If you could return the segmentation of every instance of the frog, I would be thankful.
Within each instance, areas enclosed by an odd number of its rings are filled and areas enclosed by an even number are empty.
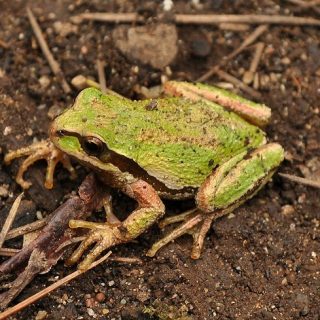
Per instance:
[[[110,91],[104,93],[96,88],[87,88],[80,92],[73,105],[53,120],[49,130],[49,140],[42,141],[28,147],[9,152],[5,157],[5,162],[9,163],[17,157],[28,156],[19,168],[16,180],[24,188],[30,187],[30,182],[24,180],[23,175],[30,165],[40,159],[46,159],[48,163],[45,185],[48,189],[53,187],[53,174],[58,161],[74,176],[75,172],[70,157],[95,172],[98,178],[109,187],[119,190],[137,202],[137,207],[121,222],[111,210],[107,210],[105,222],[91,222],[83,220],[69,220],[69,228],[88,228],[87,236],[74,251],[68,261],[69,265],[78,263],[79,269],[86,269],[106,250],[113,246],[132,241],[156,223],[162,228],[174,224],[173,229],[153,244],[147,252],[147,256],[152,257],[165,245],[185,234],[190,234],[193,239],[190,258],[196,259],[200,258],[206,236],[215,220],[231,213],[243,203],[254,196],[271,178],[284,158],[284,150],[281,145],[275,142],[268,142],[264,128],[270,120],[272,110],[264,104],[251,101],[224,89],[206,84],[171,80],[163,84],[163,94],[158,99],[131,100]],[[196,208],[173,216],[165,217],[164,199],[180,200],[194,199]]]

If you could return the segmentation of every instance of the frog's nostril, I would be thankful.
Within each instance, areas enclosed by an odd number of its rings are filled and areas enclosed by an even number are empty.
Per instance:
[[[56,130],[56,135],[60,137],[62,137],[66,135],[66,131],[64,130],[58,130],[57,132]]]

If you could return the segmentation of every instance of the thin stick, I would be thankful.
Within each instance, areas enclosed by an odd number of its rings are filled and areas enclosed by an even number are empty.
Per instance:
[[[256,48],[253,59],[252,59],[249,70],[250,72],[255,73],[258,67],[265,45],[264,43],[260,42],[258,44],[257,42]]]
[[[300,6],[304,8],[308,8],[313,7],[319,5],[320,5],[320,1],[318,0],[310,1],[306,2],[308,1],[298,0],[286,0],[286,1],[296,5]]]
[[[313,181],[313,180],[301,177],[289,174],[282,173],[278,173],[280,176],[287,179],[304,185],[309,186],[320,189],[320,183],[316,181]]]
[[[266,31],[268,30],[268,26],[266,25],[262,25],[258,27],[244,39],[240,46],[233,51],[217,64],[211,68],[204,74],[199,78],[198,77],[197,81],[202,82],[207,80],[219,70],[219,68],[226,64],[226,62],[232,59],[239,54],[244,50],[250,45],[260,36]]]
[[[174,21],[179,24],[210,24],[233,23],[262,24],[275,24],[298,25],[311,25],[320,26],[320,20],[312,18],[291,16],[275,15],[238,15],[200,14],[196,15],[192,14],[176,14],[174,17]],[[109,23],[117,23],[121,22],[123,23],[142,22],[144,21],[143,17],[139,16],[135,13],[114,13],[92,12],[90,13],[84,13],[73,17],[72,20],[77,22],[81,22],[84,20],[90,20],[101,21]]]
[[[34,303],[54,290],[65,284],[69,282],[80,275],[93,268],[105,261],[111,254],[113,252],[109,251],[108,253],[101,258],[91,264],[88,269],[84,270],[78,270],[65,277],[61,279],[44,289],[28,298],[14,306],[1,313],[0,314],[0,320],[3,320],[12,315],[20,311],[32,303]]]
[[[102,60],[98,58],[97,62],[96,63],[98,73],[98,77],[101,90],[104,93],[106,93],[106,88],[107,90],[106,84],[106,80],[105,76],[104,67],[105,66],[103,61]]]
[[[225,15],[209,14],[197,15],[179,14],[175,14],[175,22],[179,24],[218,24],[227,22],[230,23],[237,23],[260,24],[275,24],[298,25],[309,25],[320,26],[320,20],[312,18],[306,17],[287,16],[279,15]]]
[[[241,81],[233,76],[219,69],[218,70],[216,73],[219,77],[233,84],[237,87],[238,87],[242,90],[247,93],[251,96],[255,98],[259,99],[261,96],[259,92],[246,85],[246,84]]]
[[[9,48],[9,44],[3,40],[1,38],[0,41],[0,47],[4,47],[2,48],[7,49]]]
[[[7,248],[1,248],[0,251],[0,256],[6,256],[10,257],[15,255],[16,254],[20,251],[19,249]]]
[[[40,27],[37,21],[30,8],[28,6],[27,9],[27,14],[34,33],[38,41],[42,51],[50,66],[52,71],[57,77],[61,82],[62,87],[65,93],[67,93],[71,92],[71,89],[69,85],[65,79],[62,71],[59,64],[58,63],[54,58],[44,37]]]
[[[0,248],[2,248],[2,246],[5,240],[7,234],[14,220],[16,215],[23,196],[23,193],[21,193],[15,200],[10,210],[2,229],[0,235]]]
[[[76,22],[81,22],[84,20],[92,20],[105,22],[112,23],[127,23],[143,21],[143,17],[139,17],[136,13],[111,13],[97,12],[93,12],[91,13],[83,13],[79,15],[75,16],[72,17],[72,20]]]
[[[32,232],[41,228],[47,224],[47,218],[46,218],[28,224],[20,227],[15,228],[9,231],[6,236],[5,240],[7,240],[12,239],[25,234]]]
[[[111,261],[123,263],[133,263],[142,264],[142,260],[138,258],[119,257],[110,257],[109,261]]]

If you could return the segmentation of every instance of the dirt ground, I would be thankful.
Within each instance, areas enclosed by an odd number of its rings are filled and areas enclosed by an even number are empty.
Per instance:
[[[115,248],[112,253],[117,256],[142,258],[143,265],[131,264],[105,263],[90,271],[17,314],[11,319],[41,319],[41,311],[45,311],[48,319],[275,319],[320,319],[320,190],[285,180],[276,174],[263,190],[229,216],[217,220],[209,232],[201,259],[194,261],[189,258],[191,240],[186,235],[161,250],[155,258],[147,258],[144,254],[151,244],[161,237],[162,232],[155,226],[135,242]],[[160,57],[170,62],[170,70],[162,66],[158,69],[142,62],[129,50],[125,52],[115,45],[117,40],[113,36],[114,24],[86,21],[78,25],[70,24],[70,17],[85,11],[130,12],[138,11],[146,17],[148,27],[157,25],[163,17],[162,1],[88,1],[84,0],[40,1],[29,1],[54,56],[60,64],[67,81],[80,74],[97,79],[96,61],[98,57],[106,62],[105,71],[108,87],[130,98],[139,98],[136,85],[151,87],[160,84],[163,77],[191,81],[198,78],[230,52],[237,48],[256,26],[252,26],[246,31],[220,29],[216,26],[177,25],[176,57]],[[319,28],[310,26],[296,26],[274,25],[259,40],[266,44],[257,71],[260,78],[260,100],[270,106],[273,112],[272,120],[266,131],[270,140],[279,142],[286,149],[286,159],[278,171],[320,179],[320,107],[319,103],[320,83],[320,43]],[[14,180],[19,161],[7,168],[2,162],[4,154],[9,150],[30,144],[35,140],[47,137],[47,130],[52,117],[72,103],[79,90],[73,88],[70,94],[64,93],[58,80],[52,73],[35,39],[26,14],[27,1],[0,1],[0,37],[7,45],[0,45],[0,215],[2,223],[13,201],[21,190]],[[43,188],[44,163],[38,163],[26,174],[33,182],[32,188],[26,192],[15,226],[30,222],[52,211],[72,190],[76,190],[85,172],[80,170],[80,178],[75,182],[69,180],[66,171],[58,170],[55,189],[49,191]],[[175,1],[174,13],[224,13],[247,14],[254,13],[279,14],[317,17],[317,10],[305,8],[286,1],[201,1],[201,6],[192,6],[191,1]],[[75,270],[66,267],[61,262],[48,273],[38,276],[14,302],[18,302]],[[250,47],[224,66],[223,70],[240,79],[252,60],[254,48]],[[180,212],[192,206],[192,202],[165,202],[169,212]],[[130,200],[117,193],[115,207],[121,210]],[[220,78],[213,76],[206,82],[213,83],[222,82]],[[245,97],[252,98],[247,94],[240,91]]]

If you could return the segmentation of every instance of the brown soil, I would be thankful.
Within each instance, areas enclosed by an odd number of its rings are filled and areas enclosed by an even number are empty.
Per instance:
[[[272,181],[256,196],[228,217],[222,218],[215,223],[208,235],[202,258],[196,262],[189,258],[190,237],[183,237],[165,248],[153,259],[143,256],[147,249],[162,234],[156,226],[139,238],[137,242],[115,248],[114,255],[143,258],[143,265],[127,265],[106,263],[92,270],[17,314],[15,319],[34,319],[41,309],[48,313],[47,319],[91,319],[95,315],[97,319],[160,319],[159,310],[152,315],[143,314],[144,307],[153,305],[154,309],[168,308],[167,319],[177,319],[179,313],[194,319],[320,319],[320,191],[287,181],[275,175]],[[319,106],[320,70],[320,44],[319,29],[314,27],[279,26],[271,26],[261,39],[267,45],[258,69],[264,80],[259,89],[263,101],[273,109],[273,119],[266,130],[271,140],[280,142],[288,153],[280,171],[298,175],[319,172],[320,111]],[[30,144],[33,140],[46,137],[50,117],[70,104],[78,91],[74,89],[69,96],[62,91],[59,81],[53,76],[36,42],[26,15],[26,1],[0,1],[0,39],[8,43],[8,48],[0,47],[0,139],[1,161],[6,151]],[[115,26],[110,24],[87,22],[78,25],[77,30],[64,36],[53,28],[55,22],[68,22],[71,16],[86,11],[132,12],[139,9],[144,15],[155,16],[162,12],[161,1],[63,1],[30,1],[54,55],[59,62],[68,82],[78,73],[97,78],[95,65],[98,54],[106,63],[107,87],[131,98],[138,98],[133,89],[136,83],[148,87],[159,84],[163,72],[138,62],[133,62],[115,48],[111,35]],[[178,26],[179,54],[171,65],[172,79],[194,80],[238,46],[254,27],[244,33],[220,30],[215,26]],[[63,196],[76,189],[78,184],[70,181],[64,171],[58,170],[56,188],[51,191],[45,190],[42,185],[45,164],[38,163],[27,174],[35,184],[27,193],[16,224],[23,224],[36,219],[36,211],[41,211],[43,215],[51,211],[63,200]],[[293,14],[317,17],[316,12],[286,2],[272,1],[200,1],[205,4],[199,9],[192,8],[189,1],[175,1],[175,11],[182,13],[242,13]],[[9,196],[1,189],[0,212],[2,222],[20,189],[13,180],[19,160],[9,167],[1,166],[0,185],[8,190]],[[47,274],[38,276],[16,301],[20,301],[72,271],[61,262]],[[223,69],[240,79],[244,69],[249,68],[253,50],[246,50],[226,65]],[[166,206],[173,212],[182,211],[193,203],[170,203]],[[93,299],[99,291],[106,295],[104,302],[93,305]],[[122,208],[127,199],[118,194],[116,205]],[[208,83],[218,82],[218,78],[212,77]]]

